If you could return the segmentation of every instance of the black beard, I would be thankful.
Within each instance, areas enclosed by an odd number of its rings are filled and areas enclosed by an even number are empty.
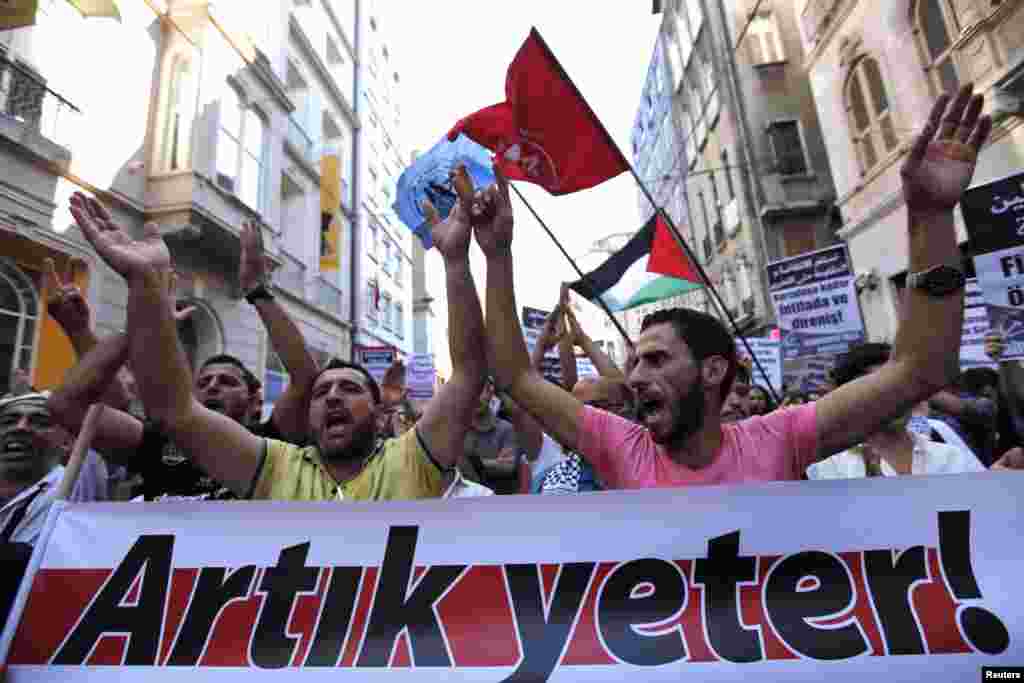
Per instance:
[[[677,403],[673,403],[670,407],[671,415],[671,428],[668,434],[660,441],[655,437],[655,442],[667,446],[680,446],[693,434],[703,426],[705,410],[703,390],[698,377],[692,383],[690,388]]]
[[[371,418],[365,421],[355,432],[349,446],[343,449],[327,450],[320,448],[322,459],[328,462],[332,461],[361,460],[367,458],[372,452],[375,445],[377,434],[375,419]]]

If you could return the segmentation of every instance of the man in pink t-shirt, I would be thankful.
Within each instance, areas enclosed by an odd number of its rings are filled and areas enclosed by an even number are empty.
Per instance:
[[[901,173],[908,217],[909,269],[905,316],[891,360],[882,369],[843,386],[814,403],[724,425],[720,413],[737,371],[735,343],[727,329],[713,316],[686,309],[660,311],[645,318],[628,379],[639,401],[639,425],[584,405],[563,389],[545,380],[531,367],[516,312],[511,245],[513,220],[507,180],[498,172],[498,183],[481,193],[472,209],[476,239],[487,259],[487,327],[489,351],[498,386],[533,416],[557,441],[586,458],[609,488],[636,488],[798,479],[809,464],[851,446],[953,381],[957,370],[963,310],[964,281],[953,216],[954,207],[970,183],[978,153],[990,131],[991,119],[980,115],[983,103],[968,84],[954,97],[939,97],[923,130],[907,154]]]

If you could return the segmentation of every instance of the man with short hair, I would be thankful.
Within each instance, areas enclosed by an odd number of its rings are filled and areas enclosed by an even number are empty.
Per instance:
[[[912,145],[901,170],[909,223],[910,282],[906,315],[892,360],[879,371],[843,386],[815,403],[723,425],[720,410],[731,388],[737,365],[735,340],[716,318],[687,308],[661,311],[645,317],[636,347],[637,362],[628,376],[640,406],[639,424],[582,404],[576,397],[546,381],[531,367],[516,315],[511,245],[513,220],[506,179],[498,172],[498,189],[487,192],[488,213],[502,218],[476,228],[476,239],[487,259],[487,321],[489,346],[499,386],[533,415],[560,443],[586,457],[609,488],[644,488],[799,479],[808,465],[856,443],[947,384],[957,370],[963,310],[964,275],[954,264],[960,264],[953,210],[972,178],[977,155],[992,128],[990,118],[981,115],[983,100],[967,84],[952,101],[945,94],[937,100],[923,132]]]
[[[726,400],[722,403],[721,418],[723,423],[737,422],[750,416],[747,410],[747,399],[751,386],[751,374],[749,368],[740,362],[736,369],[736,374]]]
[[[334,360],[313,377],[307,424],[311,445],[305,448],[258,436],[225,415],[204,405],[193,393],[188,378],[188,364],[179,342],[163,282],[171,257],[156,225],[146,225],[143,239],[133,240],[111,220],[109,212],[98,202],[77,193],[71,197],[71,211],[87,239],[111,268],[123,276],[129,285],[127,341],[138,387],[149,416],[199,467],[243,498],[306,500],[379,500],[439,497],[458,457],[484,379],[483,318],[469,266],[472,212],[478,215],[472,184],[463,166],[452,175],[460,199],[444,222],[429,203],[423,207],[432,228],[433,241],[444,259],[449,307],[449,342],[453,365],[452,377],[427,405],[416,427],[398,438],[375,445],[376,417],[381,401],[380,388],[365,369],[358,365]],[[157,356],[161,363],[145,362]]]

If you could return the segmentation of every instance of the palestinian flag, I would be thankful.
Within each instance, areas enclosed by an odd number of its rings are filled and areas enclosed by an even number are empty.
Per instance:
[[[601,298],[611,311],[620,311],[679,295],[703,287],[696,267],[676,242],[660,214],[655,214],[641,230],[635,234],[623,248],[611,256],[599,267],[569,287],[592,302]]]

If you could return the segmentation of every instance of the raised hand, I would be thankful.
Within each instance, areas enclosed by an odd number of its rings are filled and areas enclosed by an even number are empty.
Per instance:
[[[991,131],[992,124],[990,116],[980,116],[983,105],[983,96],[972,95],[973,85],[965,84],[953,99],[947,93],[938,98],[923,130],[914,142],[901,170],[904,197],[910,211],[923,214],[951,211],[971,182],[979,152]]]
[[[171,262],[170,253],[155,223],[148,223],[144,226],[142,239],[134,240],[119,226],[113,222],[111,215],[98,201],[76,192],[71,197],[70,210],[83,234],[103,260],[113,269],[128,281],[151,274],[159,274],[169,269]]]
[[[1024,470],[1024,450],[1018,447],[1008,451],[997,461],[991,467],[992,470]]]
[[[44,268],[49,285],[48,289],[47,310],[51,317],[58,322],[69,336],[90,330],[91,316],[90,309],[81,291],[74,283],[72,277],[72,269],[70,263],[64,279],[58,274],[54,260],[47,257],[44,261]]]
[[[244,221],[241,226],[240,237],[239,285],[241,292],[245,294],[265,282],[267,266],[264,248],[262,230],[256,221]]]
[[[401,359],[394,361],[385,374],[380,385],[382,402],[386,405],[391,406],[397,405],[406,395],[407,391],[406,386],[406,367]]]
[[[176,271],[171,270],[168,275],[167,279],[168,295],[168,299],[171,305],[172,310],[172,314],[175,320],[179,322],[183,321],[190,317],[195,310],[195,306],[188,306],[178,310],[176,303],[176,289],[178,277]]]
[[[560,305],[552,313],[548,315],[542,328],[537,343],[545,352],[552,348],[562,340],[567,333],[565,326],[563,313]]]
[[[487,188],[480,197],[482,208],[477,212],[482,220],[473,224],[477,242],[486,257],[491,257],[506,254],[510,251],[513,234],[514,218],[510,199],[508,179],[495,167],[496,184]]]
[[[574,345],[582,347],[583,340],[587,337],[571,308],[565,306],[565,316],[568,323],[568,334]]]
[[[436,209],[428,199],[423,202],[423,210],[428,222],[431,226],[431,234],[433,242],[446,260],[468,259],[471,230],[471,212],[475,199],[472,181],[463,165],[459,165],[451,174],[452,179],[458,198],[448,217],[442,222]]]

